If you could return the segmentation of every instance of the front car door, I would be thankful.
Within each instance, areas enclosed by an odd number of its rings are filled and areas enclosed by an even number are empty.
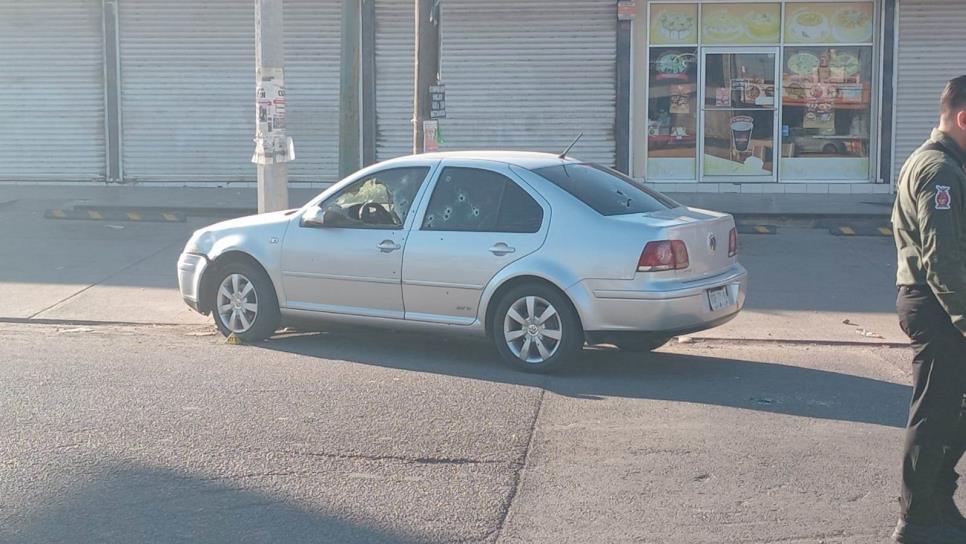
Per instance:
[[[324,225],[307,223],[304,217],[286,232],[282,253],[282,276],[287,308],[323,312],[402,319],[403,315],[401,280],[402,250],[406,242],[406,230],[412,222],[409,211],[420,196],[420,189],[431,170],[431,165],[423,165],[391,168],[365,175],[324,200],[318,207],[325,211]],[[317,207],[309,207],[304,216],[310,215]]]
[[[537,250],[545,240],[550,218],[550,206],[503,163],[447,160],[442,163],[426,207],[410,233],[404,253],[403,276],[403,294],[407,320],[425,321],[464,325],[472,324],[477,318],[482,292],[491,279],[503,268]]]

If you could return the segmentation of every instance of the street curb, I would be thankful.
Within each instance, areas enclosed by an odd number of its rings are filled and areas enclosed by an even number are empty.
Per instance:
[[[766,339],[734,338],[708,337],[688,337],[689,341],[670,344],[671,346],[701,344],[731,344],[794,345],[817,346],[858,347],[910,348],[910,344],[906,342],[898,342],[880,341],[876,342],[868,341],[824,340],[813,340],[772,338]]]
[[[182,327],[205,326],[204,324],[173,323],[167,322],[155,322],[151,323],[108,320],[61,319],[43,318],[24,318],[0,317],[0,324],[46,325],[61,326],[112,326],[135,327]]]

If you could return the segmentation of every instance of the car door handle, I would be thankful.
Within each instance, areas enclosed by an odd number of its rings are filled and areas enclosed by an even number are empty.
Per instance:
[[[497,256],[501,256],[513,253],[516,251],[515,248],[509,246],[505,243],[501,242],[496,244],[489,248],[490,252]]]
[[[402,246],[396,243],[391,240],[384,240],[377,246],[381,251],[385,253],[389,253],[400,249]]]

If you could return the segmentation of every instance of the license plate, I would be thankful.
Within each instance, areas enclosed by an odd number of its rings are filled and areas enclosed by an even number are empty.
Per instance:
[[[707,290],[711,310],[716,311],[730,307],[734,304],[727,286]]]

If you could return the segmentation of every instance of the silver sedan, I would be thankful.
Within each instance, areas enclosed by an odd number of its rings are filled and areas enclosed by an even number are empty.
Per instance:
[[[488,336],[504,359],[526,370],[549,370],[572,360],[585,344],[611,343],[625,350],[648,351],[661,346],[673,336],[708,329],[734,318],[744,305],[748,273],[737,261],[737,233],[731,215],[685,207],[629,178],[602,166],[547,154],[508,152],[466,152],[419,155],[391,160],[364,169],[329,188],[300,209],[241,218],[199,229],[189,240],[178,262],[179,285],[185,301],[198,312],[211,313],[220,332],[252,342],[271,336],[282,323],[309,326],[331,323],[423,330],[431,334],[466,334]]]

